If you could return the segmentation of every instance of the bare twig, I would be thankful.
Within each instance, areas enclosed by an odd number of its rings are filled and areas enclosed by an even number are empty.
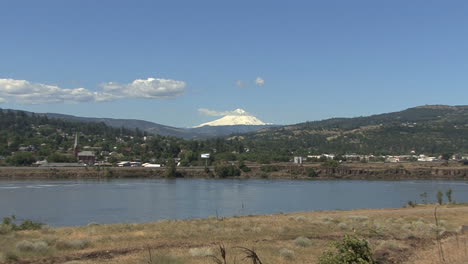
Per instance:
[[[152,255],[151,251],[151,247],[149,245],[148,247],[148,252],[149,258],[147,263],[149,264],[153,264]]]
[[[441,241],[441,238],[439,232],[439,223],[437,215],[437,205],[434,210],[434,216],[436,224],[436,238],[438,246],[438,249],[439,257],[442,263],[445,263],[445,258],[443,249]]]
[[[257,254],[253,249],[249,249],[244,247],[234,247],[241,249],[246,256],[245,255],[244,259],[250,259],[252,262],[252,264],[262,264],[262,263]]]
[[[227,264],[226,253],[226,249],[224,245],[223,244],[219,244],[219,248],[221,257],[221,259],[214,255],[207,256],[209,257],[217,264]]]

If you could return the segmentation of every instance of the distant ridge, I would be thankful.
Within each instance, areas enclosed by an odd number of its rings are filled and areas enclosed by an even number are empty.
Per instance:
[[[348,153],[371,154],[407,154],[413,151],[420,153],[461,153],[468,154],[468,105],[455,106],[443,105],[425,105],[411,108],[402,111],[350,118],[333,118],[324,120],[305,122],[292,125],[281,126],[265,125],[244,125],[206,126],[194,128],[179,128],[162,125],[142,120],[81,117],[50,113],[39,113],[35,115],[45,115],[51,118],[55,118],[85,122],[102,122],[113,127],[133,129],[137,128],[148,133],[191,139],[199,139],[213,137],[223,137],[231,139],[235,137],[246,145],[253,144],[258,152],[271,153],[296,153],[300,155],[322,153]],[[31,115],[31,112],[24,112]]]
[[[84,117],[55,113],[35,113],[26,111],[10,109],[0,109],[0,110],[7,111],[20,111],[30,115],[32,114],[45,116],[52,118],[81,122],[93,122],[97,123],[101,122],[111,127],[132,129],[133,130],[138,129],[142,131],[145,131],[151,134],[156,134],[164,136],[170,136],[188,139],[199,139],[213,137],[220,137],[229,136],[233,134],[247,133],[257,131],[261,129],[271,127],[271,125],[241,125],[219,126],[208,126],[193,128],[180,128],[168,126],[144,120],[129,119]]]
[[[273,150],[277,149],[301,150],[300,153],[349,153],[372,154],[383,154],[394,153],[407,154],[413,151],[417,153],[463,153],[468,154],[468,105],[453,106],[445,105],[425,105],[411,108],[402,111],[350,118],[334,118],[318,121],[313,121],[278,127],[264,129],[244,136],[246,140],[255,142]]]

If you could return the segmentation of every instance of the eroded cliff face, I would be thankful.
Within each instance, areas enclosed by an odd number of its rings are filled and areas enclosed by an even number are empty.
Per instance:
[[[255,169],[250,173],[249,177],[288,178],[336,179],[386,179],[390,180],[411,179],[439,179],[462,180],[468,180],[468,167],[458,167],[436,168],[421,167],[403,168],[395,168],[382,165],[382,167],[369,166],[368,168],[362,166],[354,167],[351,165],[346,165],[335,168],[311,167],[304,167],[280,166],[278,171],[273,173],[267,174],[261,172],[261,170]],[[316,177],[310,177],[308,174],[308,169],[313,168],[316,174]]]
[[[321,168],[316,170],[319,177],[341,178],[372,179],[451,179],[468,180],[468,168],[449,168],[445,169],[423,168],[413,168],[409,169],[401,168],[377,169],[367,169],[346,167],[344,168]]]
[[[423,167],[411,166],[409,168],[389,166],[385,164],[378,166],[374,164],[368,166],[348,164],[339,166],[336,168],[324,168],[317,164],[310,166],[284,165],[274,165],[277,169],[273,172],[267,172],[262,171],[261,166],[251,167],[251,171],[246,173],[242,172],[240,178],[305,179],[366,179],[371,180],[375,179],[390,180],[421,179],[460,180],[468,180],[468,166],[446,167]],[[93,168],[36,168],[26,167],[22,168],[4,167],[0,169],[0,179],[61,179],[88,178],[160,178],[164,177],[165,168],[103,168],[99,169]],[[214,168],[210,168],[209,172],[205,172],[205,169],[201,167],[178,167],[177,170],[180,174],[180,177],[193,178],[218,178],[214,172]],[[310,170],[314,170],[314,176],[311,177]]]

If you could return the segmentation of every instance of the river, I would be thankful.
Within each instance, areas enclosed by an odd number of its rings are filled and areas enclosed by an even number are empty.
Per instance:
[[[53,226],[85,225],[91,222],[102,223],[137,223],[168,219],[204,218],[211,216],[227,216],[321,210],[344,210],[362,208],[382,208],[403,207],[409,200],[421,202],[420,194],[426,192],[429,202],[435,202],[437,191],[445,192],[449,189],[453,189],[453,199],[459,202],[468,202],[468,181],[404,181],[326,180],[314,181],[310,180],[216,179],[113,179],[111,180],[56,180],[0,181],[0,217],[15,215],[19,219],[29,219]]]

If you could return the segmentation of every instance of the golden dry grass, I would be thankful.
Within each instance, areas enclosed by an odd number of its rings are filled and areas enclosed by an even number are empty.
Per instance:
[[[430,264],[437,264],[437,262],[426,262],[417,254],[437,254],[434,242],[436,232],[445,232],[449,238],[444,243],[444,248],[454,261],[464,261],[460,248],[461,238],[455,246],[452,235],[464,224],[468,224],[468,206],[445,206],[438,209],[440,227],[435,226],[433,214],[434,206],[428,205],[415,208],[314,212],[237,217],[219,219],[167,220],[143,224],[90,225],[78,227],[48,228],[38,231],[12,232],[0,235],[0,247],[4,260],[6,254],[16,254],[19,258],[19,263],[66,263],[70,264],[107,263],[129,264],[134,263],[148,263],[150,252],[152,259],[167,260],[159,263],[212,263],[204,252],[212,252],[219,255],[218,244],[221,243],[226,247],[230,264],[236,257],[238,263],[242,263],[242,250],[235,248],[240,246],[255,249],[263,263],[316,263],[323,251],[329,248],[330,242],[341,239],[344,234],[354,234],[368,240],[374,248],[377,257],[386,257],[391,263],[395,263]],[[49,247],[44,251],[22,251],[16,246],[22,241],[45,241]],[[299,237],[304,237],[310,240],[306,247],[295,241]],[[73,245],[69,247],[58,246],[60,243]],[[291,256],[285,256],[288,249]],[[413,257],[420,262],[414,262]],[[428,261],[434,260],[433,256]]]

